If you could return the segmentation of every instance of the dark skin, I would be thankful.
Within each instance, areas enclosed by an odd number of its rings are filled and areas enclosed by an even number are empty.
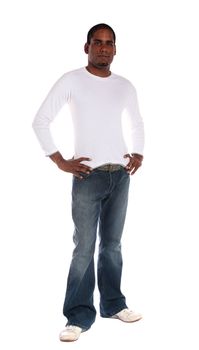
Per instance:
[[[113,35],[111,31],[107,29],[101,29],[96,31],[93,35],[89,44],[87,43],[85,44],[84,49],[85,53],[88,54],[88,64],[86,68],[90,73],[96,75],[100,77],[105,78],[111,75],[110,66],[116,53],[116,47],[114,41]],[[91,159],[86,157],[82,157],[77,159],[72,158],[72,159],[67,160],[63,158],[60,152],[57,152],[49,156],[57,165],[63,171],[71,173],[75,176],[81,179],[83,178],[80,173],[89,174],[92,170],[92,168],[86,165],[82,164],[82,161],[90,161]],[[123,158],[129,158],[129,162],[125,168],[127,172],[131,175],[135,173],[142,164],[143,156],[139,154],[126,154]]]

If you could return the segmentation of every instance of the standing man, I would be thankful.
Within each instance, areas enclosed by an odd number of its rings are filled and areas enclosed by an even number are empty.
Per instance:
[[[82,332],[88,330],[95,321],[96,310],[93,304],[93,296],[95,284],[94,261],[94,256],[97,228],[99,235],[99,249],[97,269],[97,279],[100,296],[100,313],[102,317],[118,319],[125,322],[135,322],[142,316],[128,309],[125,297],[120,290],[122,269],[121,238],[126,214],[130,176],[134,174],[142,164],[143,156],[144,136],[143,123],[139,111],[135,88],[128,80],[111,72],[110,66],[116,53],[115,43],[116,39],[114,31],[109,25],[102,23],[96,25],[89,30],[84,50],[88,57],[88,66],[64,74],[55,84],[39,109],[33,123],[33,128],[46,155],[62,170],[73,174],[72,201],[72,216],[75,228],[73,238],[75,246],[68,276],[63,312],[68,321],[65,328],[60,334],[60,341],[72,341],[77,340]],[[75,153],[72,159],[66,160],[55,146],[49,128],[50,124],[65,103],[69,104],[74,124],[75,144]],[[131,121],[133,148],[129,154],[123,138],[121,116],[126,109]]]

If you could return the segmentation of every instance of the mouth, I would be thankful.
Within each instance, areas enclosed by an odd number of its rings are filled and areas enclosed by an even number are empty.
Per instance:
[[[107,55],[103,55],[102,54],[98,55],[98,57],[103,58],[109,58],[111,57]]]

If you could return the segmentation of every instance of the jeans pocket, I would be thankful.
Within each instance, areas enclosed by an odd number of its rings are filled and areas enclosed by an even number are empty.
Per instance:
[[[129,175],[129,174],[125,168],[124,166],[122,169],[123,173],[127,175],[128,177]]]
[[[82,177],[83,178],[79,180],[84,180],[91,176],[91,173],[88,174],[83,172],[79,172],[79,173]]]

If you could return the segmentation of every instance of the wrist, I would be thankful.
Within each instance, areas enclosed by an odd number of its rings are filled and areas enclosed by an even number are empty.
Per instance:
[[[135,153],[133,153],[130,155],[137,158],[141,161],[142,161],[144,157],[143,156],[143,155]]]
[[[56,163],[57,166],[60,166],[58,165],[64,161],[64,159],[61,154],[60,152],[57,152],[49,156],[54,163]]]

